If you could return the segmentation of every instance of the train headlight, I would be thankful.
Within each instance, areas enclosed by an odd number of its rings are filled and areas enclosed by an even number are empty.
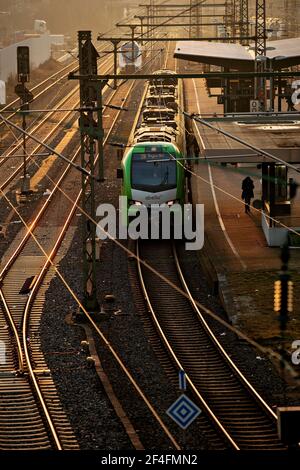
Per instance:
[[[130,205],[134,205],[141,206],[142,204],[142,203],[138,201],[130,200],[129,203]]]
[[[169,207],[179,202],[178,200],[171,200],[167,202],[167,204]]]

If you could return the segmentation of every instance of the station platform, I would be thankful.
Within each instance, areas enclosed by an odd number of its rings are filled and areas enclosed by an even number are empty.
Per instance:
[[[209,123],[215,128],[225,132],[253,146],[266,151],[285,162],[300,164],[300,126],[299,113],[287,113],[281,116],[262,116],[244,117],[242,113],[238,115],[229,115],[226,119],[217,117],[223,114],[223,105],[214,104],[215,98],[210,98],[205,85],[205,79],[193,80],[193,88],[197,93],[194,112],[199,114],[204,119],[209,119]],[[194,130],[201,152],[201,157],[214,162],[243,163],[250,163],[257,164],[274,160],[247,147],[241,143],[196,121],[193,121]],[[216,118],[212,117],[215,112]]]
[[[203,266],[222,301],[232,323],[261,344],[277,349],[280,335],[279,323],[273,310],[274,284],[281,267],[280,248],[270,248],[267,243],[262,228],[260,212],[252,207],[250,215],[245,214],[244,204],[241,198],[241,181],[247,176],[251,176],[255,186],[255,199],[261,199],[261,171],[252,165],[238,167],[231,165],[223,166],[219,163],[203,161],[193,165],[193,175],[191,181],[194,203],[205,205],[205,244],[199,255]],[[285,347],[290,352],[292,342],[300,337],[300,249],[290,249],[291,256],[289,266],[294,284],[294,312],[290,318],[285,337]],[[203,80],[185,81],[186,110],[191,113],[219,112],[216,98],[209,98]],[[300,195],[294,200],[295,214],[300,214]]]

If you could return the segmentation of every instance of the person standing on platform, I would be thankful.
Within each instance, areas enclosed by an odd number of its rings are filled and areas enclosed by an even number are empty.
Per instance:
[[[196,139],[193,133],[189,133],[187,140],[187,146],[188,154],[196,164],[198,164],[199,156],[199,147]]]
[[[288,84],[285,89],[285,97],[287,105],[287,111],[296,111],[292,98],[293,92],[294,92],[290,84]]]
[[[245,212],[246,214],[250,213],[250,209],[251,199],[254,198],[254,184],[252,179],[248,176],[243,180],[242,185],[242,198],[245,202]]]

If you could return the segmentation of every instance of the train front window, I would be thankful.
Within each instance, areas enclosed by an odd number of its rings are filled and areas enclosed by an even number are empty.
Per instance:
[[[176,161],[174,156],[164,153],[145,153],[141,154],[133,154],[132,159],[132,166],[131,177],[132,189],[153,192],[158,192],[176,188]]]

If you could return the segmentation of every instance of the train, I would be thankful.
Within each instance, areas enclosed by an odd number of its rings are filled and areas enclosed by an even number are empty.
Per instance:
[[[138,206],[143,205],[149,210],[153,204],[181,207],[185,201],[185,176],[186,172],[184,162],[185,152],[185,135],[184,118],[182,113],[183,101],[182,81],[174,77],[175,72],[168,70],[159,70],[153,74],[152,78],[147,82],[139,110],[128,143],[128,149],[124,154],[118,174],[122,179],[122,195],[127,197],[127,222],[136,215]],[[171,78],[154,78],[160,74],[168,74]]]
[[[135,73],[141,69],[143,60],[143,50],[141,46],[135,41],[124,42],[120,47],[119,58],[119,71],[122,73]]]

